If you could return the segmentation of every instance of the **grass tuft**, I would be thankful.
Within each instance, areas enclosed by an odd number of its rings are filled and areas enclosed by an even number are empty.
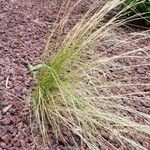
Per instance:
[[[148,92],[142,91],[140,87],[145,87],[150,85],[149,83],[143,83],[140,79],[133,75],[125,75],[125,73],[136,67],[147,66],[149,65],[148,59],[149,59],[148,50],[149,52],[149,46],[145,47],[141,47],[135,44],[137,41],[144,39],[149,39],[149,31],[131,34],[126,38],[114,37],[114,31],[119,26],[124,24],[126,20],[120,19],[125,12],[127,8],[124,8],[105,23],[104,20],[106,15],[115,8],[121,5],[124,1],[117,0],[113,0],[107,2],[101,9],[97,9],[93,15],[89,17],[95,7],[95,5],[89,9],[89,10],[83,17],[70,31],[66,36],[60,46],[57,46],[57,51],[53,52],[51,58],[47,60],[47,56],[49,52],[51,39],[56,30],[63,24],[63,28],[70,14],[80,1],[76,3],[66,16],[64,23],[61,19],[60,24],[54,26],[54,28],[49,37],[42,57],[42,63],[36,67],[30,66],[31,70],[38,69],[37,75],[37,84],[32,96],[33,109],[43,138],[46,145],[48,141],[48,126],[51,125],[52,130],[56,138],[60,139],[64,142],[66,147],[70,147],[68,142],[61,129],[65,127],[69,131],[71,131],[71,136],[74,142],[76,149],[84,143],[89,150],[98,150],[102,145],[106,148],[117,149],[110,141],[105,139],[101,134],[103,130],[109,133],[110,137],[117,140],[122,144],[126,142],[135,147],[146,149],[137,142],[132,140],[125,136],[125,134],[131,131],[143,134],[150,134],[150,124],[149,122],[150,116],[137,110],[133,107],[124,105],[123,101],[126,100],[135,99],[141,101],[147,99],[148,95]],[[127,47],[126,51],[116,54],[109,54],[109,52],[121,47]],[[97,46],[107,45],[109,47],[103,52],[97,50]],[[137,122],[134,118],[134,116],[142,117],[145,122]],[[121,62],[126,62],[129,60],[130,64],[126,66]],[[79,136],[80,142],[75,140],[75,136]],[[108,76],[112,77],[112,81],[107,80]],[[123,116],[124,113],[129,115]],[[127,91],[123,89],[128,89]]]

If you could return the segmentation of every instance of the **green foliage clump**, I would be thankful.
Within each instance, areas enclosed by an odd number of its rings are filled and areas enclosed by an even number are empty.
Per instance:
[[[104,18],[113,10],[124,3],[124,1],[114,0],[107,2],[102,8],[96,6],[102,3],[95,3],[71,30],[68,32],[63,41],[57,44],[58,39],[60,34],[55,34],[61,32],[67,22],[67,18],[71,15],[71,11],[79,3],[76,3],[66,15],[61,19],[59,23],[55,23],[49,36],[43,53],[41,57],[41,64],[33,66],[29,63],[28,65],[30,72],[34,74],[37,80],[37,84],[33,91],[31,98],[32,102],[31,103],[35,118],[35,123],[37,123],[43,138],[43,142],[46,146],[51,144],[50,142],[49,129],[51,129],[55,139],[62,141],[66,149],[80,149],[75,137],[79,137],[81,146],[83,142],[89,150],[99,150],[101,146],[112,149],[117,149],[112,143],[104,139],[101,135],[102,130],[107,131],[112,138],[116,139],[125,145],[128,143],[139,149],[145,149],[143,146],[126,136],[126,133],[131,132],[150,135],[150,128],[149,123],[138,122],[129,116],[124,116],[124,114],[132,114],[132,116],[141,117],[146,121],[150,119],[150,115],[141,112],[127,105],[122,104],[122,99],[129,100],[135,98],[140,103],[142,98],[140,96],[140,102],[137,95],[142,95],[143,98],[147,97],[147,93],[139,89],[139,86],[148,86],[143,83],[132,74],[128,75],[125,77],[123,72],[127,73],[127,69],[131,70],[133,67],[150,65],[147,62],[147,57],[149,46],[142,47],[142,48],[137,45],[135,48],[135,42],[140,41],[137,39],[149,39],[149,32],[135,33],[131,33],[129,38],[116,37],[114,30],[125,23],[127,19],[120,19],[126,11],[126,8],[122,10],[117,14],[104,23]],[[116,48],[121,47],[127,47],[131,46],[127,51],[116,54]],[[135,63],[128,66],[124,62],[133,58]],[[97,47],[104,45],[107,47],[106,51],[98,51]],[[115,50],[115,55],[104,55],[113,50]],[[69,131],[71,139],[66,136],[66,131]],[[114,78],[111,81],[107,79],[109,76]],[[71,144],[67,141],[72,139],[73,144]],[[51,51],[52,56],[49,59],[48,56]],[[53,41],[53,37],[55,37],[54,43],[50,43]],[[128,88],[127,92],[123,91]],[[65,2],[62,6],[66,6]],[[117,90],[121,88],[121,92]]]
[[[137,20],[140,16],[140,20],[141,20],[145,23],[143,24],[150,25],[150,0],[126,0],[125,2],[125,6],[128,5],[129,7],[128,12],[129,10],[128,16],[135,16],[135,17]]]

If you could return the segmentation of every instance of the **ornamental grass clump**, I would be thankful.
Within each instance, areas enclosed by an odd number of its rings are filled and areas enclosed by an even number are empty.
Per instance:
[[[147,97],[147,92],[141,91],[139,90],[138,86],[148,86],[148,84],[144,83],[132,76],[126,76],[122,75],[123,72],[137,66],[145,66],[149,65],[147,60],[149,47],[140,47],[132,43],[137,42],[142,39],[149,39],[149,32],[136,33],[132,34],[127,38],[123,38],[115,37],[113,32],[118,26],[123,25],[126,20],[121,19],[123,14],[127,9],[125,8],[119,12],[106,22],[104,22],[105,16],[112,10],[123,3],[123,1],[117,0],[113,0],[106,3],[101,9],[97,9],[94,14],[90,14],[100,2],[95,3],[83,17],[70,31],[65,37],[61,44],[52,45],[51,41],[55,32],[60,31],[67,21],[69,16],[78,3],[75,4],[68,12],[65,16],[65,19],[60,21],[60,23],[55,25],[49,37],[41,59],[41,64],[32,67],[32,71],[37,70],[37,84],[33,92],[32,97],[33,110],[45,143],[48,143],[48,126],[51,126],[54,135],[56,139],[60,139],[64,142],[66,147],[70,146],[61,130],[64,127],[71,132],[74,143],[74,147],[77,149],[79,147],[79,143],[74,138],[76,135],[80,140],[80,144],[84,143],[90,150],[97,150],[102,146],[109,148],[116,149],[116,147],[110,142],[103,138],[101,134],[101,130],[107,131],[111,137],[116,139],[121,143],[126,142],[135,147],[143,149],[145,148],[137,142],[124,135],[130,131],[143,134],[150,134],[150,128],[149,123],[140,123],[134,120],[131,116],[134,115],[144,118],[146,120],[150,119],[149,115],[141,112],[129,106],[125,106],[122,102],[123,99],[137,98],[139,94],[143,96],[141,100]],[[122,46],[128,47],[125,52],[109,56],[105,55],[108,51],[112,51]],[[134,59],[136,64],[125,66],[119,62],[127,60],[125,59]],[[99,45],[107,45],[108,49],[103,52],[96,50]],[[118,89],[125,88],[133,89],[125,93],[117,93]],[[110,81],[106,80],[107,75],[112,76],[115,75],[114,80]],[[133,114],[130,116],[124,116],[122,112]],[[53,50],[50,58],[46,58],[51,50]],[[131,50],[128,46],[128,45],[132,46]]]

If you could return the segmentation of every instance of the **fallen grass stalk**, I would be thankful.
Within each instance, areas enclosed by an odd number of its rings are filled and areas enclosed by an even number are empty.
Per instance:
[[[66,147],[69,146],[68,142],[61,129],[65,126],[69,132],[70,130],[73,138],[76,134],[80,138],[81,144],[74,139],[73,140],[77,149],[83,142],[91,150],[99,150],[100,146],[112,147],[112,149],[118,149],[113,145],[102,137],[100,130],[104,129],[110,133],[110,135],[114,136],[114,131],[119,132],[115,135],[119,140],[123,139],[129,142],[134,146],[141,148],[144,148],[140,144],[129,140],[123,136],[120,130],[125,128],[128,132],[133,131],[148,134],[150,134],[150,125],[136,122],[131,116],[127,117],[123,117],[119,111],[122,110],[141,116],[145,119],[150,118],[150,115],[139,112],[133,108],[127,107],[117,103],[114,99],[119,99],[130,96],[133,96],[137,94],[146,96],[147,92],[143,92],[138,90],[137,86],[149,86],[149,84],[143,84],[138,82],[134,83],[130,82],[125,84],[121,81],[116,83],[112,82],[110,85],[108,81],[103,82],[101,76],[98,76],[95,70],[103,70],[102,66],[106,65],[106,70],[111,74],[107,65],[114,64],[114,60],[125,58],[132,58],[136,59],[140,58],[134,54],[139,52],[143,52],[147,55],[143,58],[147,58],[148,54],[148,48],[143,48],[139,47],[111,57],[101,57],[102,53],[98,54],[95,48],[106,42],[112,30],[126,22],[123,20],[118,20],[122,14],[126,10],[125,8],[111,19],[104,23],[103,20],[108,13],[116,7],[123,3],[123,1],[117,0],[108,1],[100,10],[98,9],[89,19],[88,16],[93,9],[94,5],[66,36],[64,40],[58,48],[57,46],[57,52],[52,54],[51,60],[47,60],[47,54],[50,48],[50,41],[53,36],[53,34],[57,28],[61,29],[60,25],[64,26],[69,16],[73,9],[70,10],[63,23],[61,19],[59,26],[54,26],[52,33],[49,37],[42,57],[42,63],[37,67],[30,67],[33,71],[37,69],[37,85],[32,95],[33,109],[42,134],[44,143],[48,144],[48,125],[50,124],[56,139],[60,139],[64,142]],[[116,94],[105,96],[102,94],[110,94],[110,88],[115,86],[124,87],[134,87],[134,92],[123,94]],[[108,107],[115,108],[117,113],[113,113],[107,109]],[[143,63],[145,64],[130,65],[129,67],[147,65],[150,63]],[[125,39],[120,42],[124,45],[123,43],[127,44],[129,40]],[[112,42],[112,46],[116,47],[118,40]],[[150,35],[142,33],[141,37],[146,38]],[[93,60],[88,60],[88,56],[93,50],[93,55],[89,57]],[[126,78],[131,82],[132,76]],[[99,108],[98,103],[104,103]],[[98,89],[103,88],[104,93]],[[131,39],[135,37],[134,34]],[[114,70],[119,68],[113,68]],[[106,100],[110,98],[110,101]]]

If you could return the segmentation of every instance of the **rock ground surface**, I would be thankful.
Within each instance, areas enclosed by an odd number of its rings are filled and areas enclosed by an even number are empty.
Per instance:
[[[45,0],[43,3],[39,0],[28,0],[24,1],[18,0],[0,0],[0,36],[1,34],[0,43],[0,150],[24,150],[37,149],[42,150],[46,149],[42,144],[42,140],[40,135],[36,134],[35,138],[38,143],[38,147],[35,143],[32,136],[30,122],[30,109],[28,103],[28,97],[35,83],[33,78],[29,72],[27,66],[27,60],[36,65],[38,62],[47,37],[50,30],[55,19],[61,3],[61,1],[57,0]],[[69,21],[68,28],[69,28],[74,24],[80,15],[84,14],[88,8],[93,2],[89,0],[84,0],[78,7],[74,12]],[[131,101],[127,100],[123,102],[136,108],[140,111],[145,113],[150,114],[150,105],[149,100],[137,104],[135,98]],[[136,77],[147,76],[149,73],[149,67],[139,67],[132,70],[128,70],[130,74],[135,74]],[[137,136],[129,133],[131,138],[137,137],[136,140],[148,149],[150,149],[150,137],[146,136]],[[64,144],[60,141],[53,139],[53,135],[51,135],[51,148],[57,150],[61,149],[65,149]],[[114,141],[110,141],[119,149],[130,149],[130,147],[124,147]],[[105,131],[101,131],[102,136],[107,140],[109,136]],[[140,43],[144,45],[149,43],[144,41]],[[144,90],[149,92],[149,88],[145,87]],[[120,89],[120,92],[124,92],[125,89]],[[84,146],[79,149],[85,149]],[[64,128],[64,132],[67,132]],[[69,133],[65,134],[69,136]],[[118,52],[118,50],[113,52]],[[148,79],[145,81],[148,82]],[[137,120],[140,118],[136,118]],[[70,143],[71,146],[71,140]]]

